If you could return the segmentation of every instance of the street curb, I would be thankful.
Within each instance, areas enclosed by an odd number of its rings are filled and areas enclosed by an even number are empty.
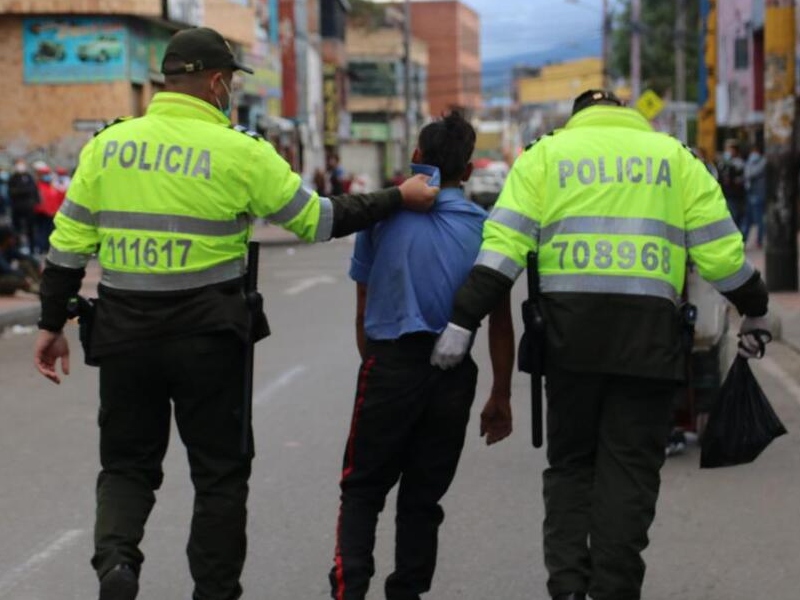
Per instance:
[[[0,334],[4,333],[6,329],[8,329],[16,325],[25,326],[30,326],[35,325],[38,321],[41,308],[37,305],[23,307],[2,313],[0,313]]]

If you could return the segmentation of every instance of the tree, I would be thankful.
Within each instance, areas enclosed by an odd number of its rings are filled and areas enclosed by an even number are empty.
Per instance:
[[[659,0],[641,0],[641,30],[642,34],[641,55],[642,89],[650,88],[660,95],[669,94],[674,88],[675,66],[675,57],[674,46],[677,34],[675,27],[676,15],[678,2]],[[615,11],[612,26],[611,76],[630,77],[630,43],[632,31],[631,14],[631,0],[620,0],[621,10]],[[696,102],[698,90],[700,30],[699,5],[698,0],[687,0],[686,4],[687,8],[687,27],[683,42],[686,54],[687,100]]]

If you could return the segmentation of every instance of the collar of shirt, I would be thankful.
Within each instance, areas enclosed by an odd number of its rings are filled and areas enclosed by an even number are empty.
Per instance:
[[[565,126],[567,130],[579,127],[623,127],[647,131],[653,131],[652,126],[639,112],[633,109],[621,107],[599,105],[584,109],[569,119]]]
[[[464,209],[471,212],[476,211],[485,212],[481,207],[466,198],[465,194],[462,188],[442,188],[437,197],[435,208],[438,210],[447,209],[445,210]]]
[[[230,125],[230,120],[214,106],[200,99],[190,95],[173,92],[157,92],[147,109],[147,115],[153,115],[197,119],[212,123]]]

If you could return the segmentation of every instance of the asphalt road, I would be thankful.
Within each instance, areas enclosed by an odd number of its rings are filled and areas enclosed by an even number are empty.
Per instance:
[[[327,574],[331,564],[338,499],[338,477],[352,403],[357,360],[354,339],[354,285],[346,277],[351,243],[346,240],[313,247],[263,249],[261,282],[274,335],[258,346],[254,419],[257,453],[251,485],[249,554],[243,578],[246,599],[293,600],[328,597]],[[791,351],[774,343],[769,358],[757,366],[758,379],[791,433],[774,443],[753,465],[710,471],[699,471],[699,449],[669,460],[663,472],[662,493],[646,559],[648,566],[644,596],[648,600],[797,600],[800,551],[800,359]],[[97,371],[74,360],[73,372],[59,388],[35,374],[31,361],[33,333],[7,333],[0,347],[0,600],[83,600],[96,598],[96,583],[89,562],[92,546],[93,494],[97,467]],[[527,381],[517,376],[514,384],[515,433],[509,440],[487,449],[477,434],[477,415],[492,382],[484,368],[460,471],[444,503],[447,516],[441,533],[440,560],[431,597],[440,600],[484,599],[519,600],[546,598],[540,536],[542,518],[541,475],[546,456],[530,446]],[[142,575],[140,599],[189,599],[192,589],[184,552],[193,497],[183,449],[175,435],[165,465],[166,477],[143,544],[146,560]],[[382,580],[391,571],[393,497],[381,521],[376,557],[379,566],[370,600],[382,598]],[[479,339],[476,355],[479,365],[488,365],[485,339]]]

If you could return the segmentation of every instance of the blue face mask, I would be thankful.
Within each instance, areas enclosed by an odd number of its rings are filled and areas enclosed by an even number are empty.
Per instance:
[[[228,96],[227,106],[224,109],[217,96],[216,101],[219,109],[226,117],[230,119],[232,108],[232,96],[231,91],[228,87],[224,80],[220,79],[220,81],[225,89]]]
[[[52,175],[42,175],[41,177],[41,181],[48,183],[52,181]]]

